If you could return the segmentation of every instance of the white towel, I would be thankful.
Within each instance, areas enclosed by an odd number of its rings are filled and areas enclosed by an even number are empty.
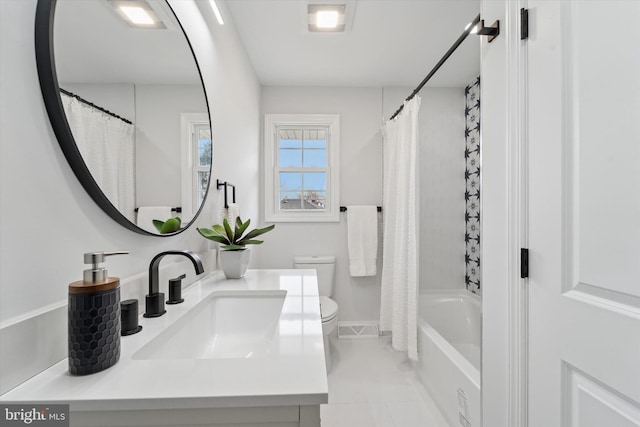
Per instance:
[[[374,276],[377,274],[376,269],[376,263],[378,244],[377,206],[347,206],[348,245],[350,273],[351,277],[370,276]]]
[[[144,207],[139,207],[137,215],[137,226],[149,232],[156,234],[159,232],[154,226],[152,220],[158,220],[165,221],[172,217],[171,207],[157,206],[142,206]]]
[[[220,213],[220,223],[221,225],[225,217],[229,223],[233,227],[234,223],[235,225],[236,217],[240,217],[240,206],[236,203],[230,203],[228,208],[223,208]]]

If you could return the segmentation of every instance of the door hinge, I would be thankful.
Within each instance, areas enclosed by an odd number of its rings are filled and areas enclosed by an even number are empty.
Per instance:
[[[520,277],[523,278],[528,278],[529,276],[529,250],[526,248],[521,248],[520,259],[520,264],[521,270]]]
[[[520,40],[524,40],[528,39],[529,31],[529,24],[528,9],[522,8],[521,7],[520,14]]]

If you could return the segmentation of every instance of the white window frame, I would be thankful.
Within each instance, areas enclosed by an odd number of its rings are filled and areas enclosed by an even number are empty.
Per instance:
[[[199,207],[194,205],[197,199],[197,171],[202,169],[196,165],[196,158],[198,154],[197,145],[194,134],[196,126],[203,125],[210,126],[208,113],[181,113],[181,150],[182,212],[181,217],[184,224],[190,222],[198,211]],[[213,151],[213,138],[212,140],[212,153]],[[208,179],[211,180],[211,174]]]
[[[340,116],[336,114],[266,114],[264,124],[264,176],[265,188],[264,209],[266,222],[339,222],[340,218],[339,205],[339,184]],[[278,158],[278,140],[276,129],[283,126],[293,126],[297,127],[312,126],[326,126],[329,130],[327,140],[327,165],[326,208],[322,210],[281,210],[279,196],[280,190],[276,186],[280,169],[277,164]],[[315,168],[308,168],[312,172]]]

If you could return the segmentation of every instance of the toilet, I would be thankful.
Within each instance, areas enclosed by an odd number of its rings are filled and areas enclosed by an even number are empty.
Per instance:
[[[294,265],[296,269],[316,269],[317,275],[322,323],[324,346],[326,366],[327,374],[332,369],[332,361],[329,338],[336,328],[337,324],[338,304],[329,297],[333,295],[335,271],[335,256],[300,256],[294,258]]]

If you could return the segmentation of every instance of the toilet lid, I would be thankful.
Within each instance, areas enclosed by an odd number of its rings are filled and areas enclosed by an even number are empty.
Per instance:
[[[333,319],[337,315],[338,307],[337,303],[328,297],[324,296],[319,296],[320,303],[322,323]]]

